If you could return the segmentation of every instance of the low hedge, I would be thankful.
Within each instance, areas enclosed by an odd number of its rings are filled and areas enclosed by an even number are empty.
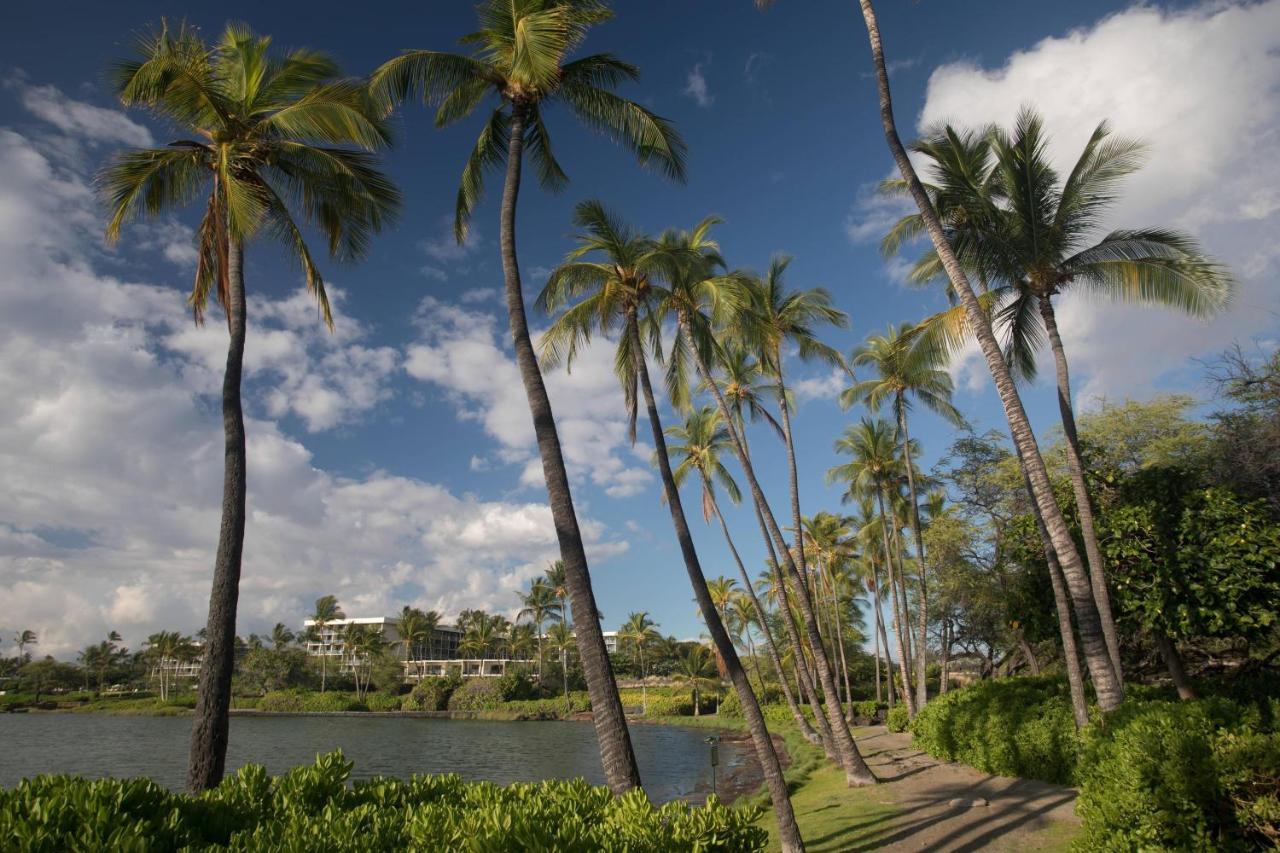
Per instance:
[[[889,731],[897,733],[906,731],[910,722],[908,709],[903,705],[897,705],[891,709],[889,709],[886,715],[886,725]]]
[[[367,706],[356,698],[354,693],[331,691],[320,693],[305,691],[274,691],[266,693],[258,704],[258,710],[267,712],[288,713],[328,713],[362,711],[369,710]]]
[[[247,766],[212,790],[196,796],[173,793],[146,779],[93,781],[67,776],[41,776],[0,792],[0,834],[9,849],[22,851],[101,850],[161,851],[218,847],[241,851],[496,850],[557,851],[757,851],[764,850],[768,833],[756,825],[760,809],[729,809],[713,797],[702,807],[676,801],[657,808],[639,789],[616,799],[606,787],[592,787],[581,780],[499,785],[464,781],[456,775],[416,776],[407,781],[380,777],[347,785],[352,765],[338,751],[273,779],[258,765]]]
[[[432,677],[423,679],[413,686],[412,690],[401,699],[401,710],[412,711],[441,711],[446,710],[449,698],[461,683],[461,679]]]
[[[447,709],[451,711],[486,711],[503,709],[509,702],[533,699],[537,692],[531,681],[524,675],[511,673],[497,678],[481,677],[466,679],[462,686],[453,691],[448,700]]]
[[[1046,678],[1016,678],[980,682],[931,700],[911,724],[915,744],[937,758],[964,762],[986,772],[1079,786],[1077,810],[1084,822],[1077,844],[1078,849],[1108,851],[1161,849],[1226,850],[1276,846],[1280,839],[1280,736],[1274,728],[1275,699],[1238,702],[1218,696],[1182,703],[1149,689],[1132,689],[1119,709],[1104,717],[1093,711],[1091,723],[1081,732],[1075,730],[1066,683]]]

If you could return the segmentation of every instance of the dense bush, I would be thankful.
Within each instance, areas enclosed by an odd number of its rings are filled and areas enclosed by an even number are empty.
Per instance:
[[[401,710],[402,701],[399,695],[379,691],[366,694],[364,704],[370,712],[388,712]]]
[[[450,696],[461,685],[461,679],[454,677],[447,678],[425,678],[418,682],[406,696],[402,697],[401,706],[404,711],[441,711],[446,710]]]
[[[274,691],[265,695],[257,706],[259,710],[267,712],[300,713],[329,713],[360,711],[369,710],[365,704],[357,700],[354,694],[340,691],[331,691],[320,693],[301,691]]]
[[[1121,707],[1104,718],[1098,716],[1080,733],[1075,732],[1065,683],[1028,678],[985,681],[932,699],[911,724],[916,745],[938,758],[962,761],[987,772],[1040,779],[1080,787],[1077,810],[1085,822],[1079,846],[1085,850],[1233,849],[1280,843],[1280,737],[1274,729],[1276,699],[1254,696],[1255,688],[1241,683],[1244,702],[1213,696],[1193,702],[1175,702],[1154,689],[1134,687]]]
[[[77,849],[156,851],[224,846],[232,850],[279,851],[456,850],[597,851],[763,851],[768,835],[754,823],[761,817],[758,809],[729,809],[714,799],[700,808],[679,801],[655,808],[639,790],[616,799],[605,787],[591,787],[581,780],[500,786],[489,783],[467,783],[456,775],[416,776],[409,781],[381,778],[347,785],[351,766],[339,752],[320,757],[314,766],[297,768],[272,780],[261,766],[248,766],[211,791],[197,796],[174,794],[145,779],[91,781],[67,776],[41,776],[0,792],[0,834],[9,850],[54,851]]]
[[[464,684],[453,692],[448,700],[447,707],[449,711],[484,711],[501,709],[504,703],[531,699],[536,696],[536,690],[527,676],[515,673],[509,673],[503,676],[495,678],[484,677],[467,679]]]
[[[886,725],[890,732],[905,732],[910,721],[907,708],[903,705],[897,705],[888,710],[886,717]]]

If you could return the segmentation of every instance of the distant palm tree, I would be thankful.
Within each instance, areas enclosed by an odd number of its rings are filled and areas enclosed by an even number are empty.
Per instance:
[[[547,642],[552,652],[559,655],[561,666],[561,674],[567,709],[569,705],[568,655],[576,648],[576,640],[571,626],[563,620],[548,627]]]
[[[644,653],[645,649],[658,635],[655,629],[656,625],[649,617],[646,611],[630,613],[618,632],[618,641],[631,643],[633,649],[637,654],[640,666],[642,693],[642,713],[647,716],[648,709],[647,702],[647,672]]]
[[[547,619],[561,614],[561,606],[556,599],[556,591],[545,578],[535,578],[531,585],[529,592],[522,596],[522,608],[517,615],[517,620],[528,619],[532,622],[536,629],[538,672],[539,680],[542,676],[543,654],[543,624]]]
[[[26,647],[30,645],[36,645],[38,641],[36,633],[28,628],[15,634],[14,641],[18,647],[19,653],[18,657],[21,662],[26,660]]]
[[[94,676],[94,696],[100,696],[104,688],[108,676],[112,670],[122,664],[129,654],[127,649],[119,645],[122,639],[118,632],[110,631],[106,639],[97,644],[86,647],[79,655],[79,659],[86,672]]]
[[[419,608],[404,606],[396,622],[396,629],[403,652],[406,666],[413,657],[414,649],[420,649],[425,645],[429,646],[438,621],[438,616],[433,620]]]
[[[388,143],[388,130],[359,82],[340,77],[338,66],[328,57],[303,49],[271,57],[269,38],[256,36],[243,26],[229,24],[216,46],[205,45],[196,29],[184,25],[175,31],[165,27],[138,42],[138,58],[116,64],[115,87],[124,105],[147,107],[191,134],[162,148],[138,149],[116,155],[99,178],[111,211],[106,237],[116,241],[123,224],[141,211],[154,216],[190,202],[209,186],[204,216],[198,230],[195,280],[189,301],[199,323],[211,292],[226,312],[230,335],[222,398],[225,456],[222,516],[187,783],[192,792],[214,787],[221,780],[225,762],[238,594],[246,510],[245,434],[240,388],[247,319],[243,267],[244,245],[263,232],[279,240],[302,267],[308,289],[315,294],[326,324],[333,325],[323,279],[313,261],[297,216],[321,232],[333,256],[353,260],[365,253],[371,235],[394,215],[400,203],[397,189],[376,169],[372,151]]]
[[[507,308],[518,367],[529,404],[578,629],[578,638],[608,785],[617,793],[640,785],[639,774],[600,627],[594,619],[596,607],[585,553],[550,402],[529,333],[516,250],[516,209],[526,145],[541,185],[555,191],[569,180],[554,156],[544,114],[553,104],[561,104],[588,125],[631,147],[641,163],[655,165],[674,178],[684,178],[684,144],[670,123],[612,91],[620,83],[638,78],[637,68],[605,53],[568,60],[592,27],[612,17],[610,10],[594,0],[486,0],[477,8],[481,28],[462,40],[476,49],[468,56],[423,50],[408,51],[384,64],[373,73],[371,89],[386,101],[399,101],[418,91],[428,103],[439,104],[435,122],[442,127],[469,116],[490,95],[497,95],[497,107],[491,112],[463,171],[455,212],[455,237],[463,242],[473,210],[482,193],[484,172],[506,165],[499,229]]]
[[[295,633],[282,623],[277,622],[272,631],[270,637],[272,643],[277,651],[283,650],[295,641],[296,637]]]
[[[347,625],[343,633],[344,650],[349,660],[356,687],[357,701],[363,701],[369,690],[374,659],[383,652],[386,644],[380,632],[371,625],[351,623]]]
[[[513,660],[525,660],[529,654],[537,650],[540,654],[541,644],[541,636],[534,625],[527,623],[512,625],[506,643],[508,652]]]
[[[569,609],[567,600],[568,594],[567,580],[563,560],[555,560],[549,564],[544,574],[547,582],[560,606],[558,615],[562,623],[569,621]]]
[[[875,413],[886,403],[891,404],[897,424],[908,490],[908,520],[913,531],[917,557],[920,561],[917,651],[920,657],[916,669],[915,704],[918,711],[927,701],[925,656],[928,615],[927,564],[919,510],[908,415],[913,398],[957,427],[964,425],[964,418],[951,402],[953,383],[943,366],[944,360],[936,348],[920,345],[919,335],[910,323],[890,327],[885,335],[873,335],[855,349],[850,359],[851,367],[871,367],[877,377],[855,382],[840,395],[839,402],[843,409],[860,402]]]
[[[332,621],[344,619],[345,615],[338,603],[336,596],[330,595],[325,595],[316,600],[312,618],[316,637],[320,645],[319,649],[322,672],[322,682],[321,693],[325,692],[327,677],[328,643],[325,639],[325,628]]]
[[[690,644],[679,659],[673,677],[690,687],[695,717],[700,716],[701,697],[703,690],[714,689],[717,683],[716,677],[717,673],[712,654],[707,647],[700,644]]]
[[[168,700],[169,675],[191,647],[191,640],[178,632],[162,631],[150,635],[144,644],[148,648],[159,684],[161,701]]]

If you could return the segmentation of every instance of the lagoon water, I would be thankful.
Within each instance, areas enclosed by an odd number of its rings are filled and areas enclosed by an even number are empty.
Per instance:
[[[227,761],[228,773],[248,763],[263,763],[271,774],[313,761],[317,754],[341,748],[354,765],[353,778],[379,775],[407,777],[415,773],[457,773],[468,779],[502,783],[583,777],[594,784],[604,783],[594,729],[590,722],[502,722],[390,717],[232,717]],[[11,787],[23,778],[43,773],[71,773],[92,777],[145,775],[177,791],[183,787],[191,718],[29,713],[0,715],[0,786]],[[712,784],[705,730],[655,725],[632,725],[631,735],[647,793],[658,803],[690,796],[701,800]],[[740,745],[725,743],[720,746],[720,779],[745,762]]]

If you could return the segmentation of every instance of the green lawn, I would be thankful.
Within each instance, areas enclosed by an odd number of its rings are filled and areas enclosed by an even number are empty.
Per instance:
[[[845,785],[843,770],[824,762],[812,771],[799,790],[793,789],[791,800],[808,850],[812,853],[875,849],[879,839],[889,833],[898,810],[878,787],[850,789]],[[778,850],[777,829],[773,813],[769,809],[760,822],[770,833],[770,850]]]

